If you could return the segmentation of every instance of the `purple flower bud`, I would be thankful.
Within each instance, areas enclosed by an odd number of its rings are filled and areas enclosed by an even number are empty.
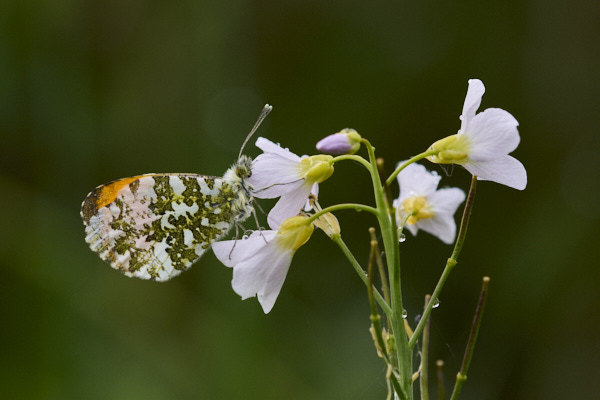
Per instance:
[[[336,154],[354,154],[360,147],[361,136],[353,129],[345,129],[337,133],[328,136],[318,142],[316,148],[323,153]]]

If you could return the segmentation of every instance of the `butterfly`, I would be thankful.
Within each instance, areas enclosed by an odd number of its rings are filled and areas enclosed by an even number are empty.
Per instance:
[[[246,220],[253,212],[252,186],[248,181],[252,173],[252,158],[241,154],[245,145],[272,108],[268,103],[263,109],[256,123],[244,142],[236,163],[220,177],[192,174],[166,173],[162,174],[151,173],[121,179],[99,186],[87,195],[82,204],[81,213],[85,228],[86,240],[92,250],[113,267],[128,276],[158,281],[166,281],[186,270],[216,241],[226,235],[233,226]]]

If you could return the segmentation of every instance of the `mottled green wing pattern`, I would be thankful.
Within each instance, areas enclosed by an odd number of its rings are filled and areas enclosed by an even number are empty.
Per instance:
[[[87,241],[91,249],[97,253],[114,268],[129,276],[160,281],[168,280],[191,266],[213,243],[229,231],[237,215],[236,211],[232,212],[232,204],[243,204],[242,208],[251,206],[239,189],[239,185],[221,178],[190,174],[148,174],[123,179],[98,187],[88,195],[82,205],[81,215],[84,221]]]

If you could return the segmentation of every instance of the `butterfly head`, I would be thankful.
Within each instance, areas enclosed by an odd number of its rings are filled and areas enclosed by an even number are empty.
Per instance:
[[[252,176],[252,158],[245,155],[241,155],[238,160],[234,167],[235,169],[235,174],[240,180],[244,181]]]
[[[245,193],[246,197],[249,199],[253,190],[252,185],[247,181],[252,175],[252,158],[243,154],[234,165],[227,170],[223,177],[223,179],[233,186],[236,191]]]

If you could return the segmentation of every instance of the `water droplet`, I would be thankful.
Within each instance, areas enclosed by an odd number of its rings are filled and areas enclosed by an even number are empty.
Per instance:
[[[402,232],[399,237],[399,242],[401,243],[405,241],[406,239],[405,235]]]
[[[403,309],[402,314],[402,318],[405,318],[403,319],[407,318],[408,313],[407,312],[405,309]]]
[[[440,303],[440,301],[441,300],[437,299],[433,302],[432,308],[436,308],[439,307]]]

